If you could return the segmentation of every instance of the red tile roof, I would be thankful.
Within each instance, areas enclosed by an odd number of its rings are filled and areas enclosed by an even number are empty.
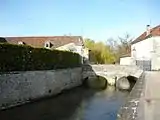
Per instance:
[[[46,41],[50,41],[53,45],[54,48],[62,46],[69,43],[75,43],[77,45],[83,45],[83,40],[81,36],[37,36],[35,37],[8,37],[4,38],[6,39],[8,43],[14,44],[18,44],[18,42],[22,42],[33,47],[37,47],[39,48],[44,47],[44,45]]]
[[[146,36],[147,33],[145,32],[142,34],[131,43],[131,44],[135,44],[136,43],[144,40],[148,37],[151,36],[149,37],[154,36],[160,36],[160,25],[157,26],[151,29],[150,34],[149,36]]]

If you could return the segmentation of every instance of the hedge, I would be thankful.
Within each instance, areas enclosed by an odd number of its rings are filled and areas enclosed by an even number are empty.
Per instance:
[[[81,66],[81,61],[80,56],[79,54],[67,51],[51,50],[46,49],[42,48],[33,48],[29,46],[23,45],[15,45],[11,44],[1,43],[0,46],[0,72],[15,71],[20,71],[39,70],[47,70],[56,69],[69,68]]]

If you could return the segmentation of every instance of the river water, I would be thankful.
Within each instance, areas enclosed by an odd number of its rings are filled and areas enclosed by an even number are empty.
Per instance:
[[[32,103],[24,105],[0,112],[0,120],[116,120],[116,115],[118,110],[124,101],[126,97],[128,94],[128,92],[124,92],[116,90],[115,89],[114,87],[109,86],[104,90],[97,90],[89,88],[85,88],[84,86],[80,86],[71,90],[66,91],[54,97],[53,97]]]

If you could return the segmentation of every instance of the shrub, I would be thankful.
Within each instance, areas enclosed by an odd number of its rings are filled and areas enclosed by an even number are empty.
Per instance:
[[[0,47],[0,72],[13,71],[19,71],[38,70],[45,70],[58,69],[74,67],[77,67],[81,65],[81,61],[80,56],[79,54],[70,52],[68,51],[50,50],[42,48],[33,48],[29,46],[8,44],[4,43],[3,45],[1,42]]]

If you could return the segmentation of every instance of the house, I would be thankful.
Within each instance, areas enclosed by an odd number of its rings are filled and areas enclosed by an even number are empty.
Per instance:
[[[120,65],[136,65],[134,64],[134,60],[131,56],[131,53],[127,53],[129,54],[122,55],[120,59]]]
[[[24,45],[28,45],[32,47],[39,48],[53,49],[64,50],[75,52],[81,55],[83,59],[82,60],[83,63],[85,59],[83,58],[86,58],[86,54],[84,54],[86,49],[84,46],[83,39],[81,36],[34,36],[32,37],[5,37],[5,39],[8,43],[13,44]]]
[[[131,62],[127,62],[133,65],[136,65],[145,70],[160,70],[160,25],[157,26],[153,28],[149,25],[146,26],[146,31],[133,41],[132,40],[131,47],[131,56],[126,59],[124,58],[121,59],[121,64],[122,64],[122,60],[124,61],[125,60],[124,59],[129,61]],[[123,61],[123,64],[125,63]]]

